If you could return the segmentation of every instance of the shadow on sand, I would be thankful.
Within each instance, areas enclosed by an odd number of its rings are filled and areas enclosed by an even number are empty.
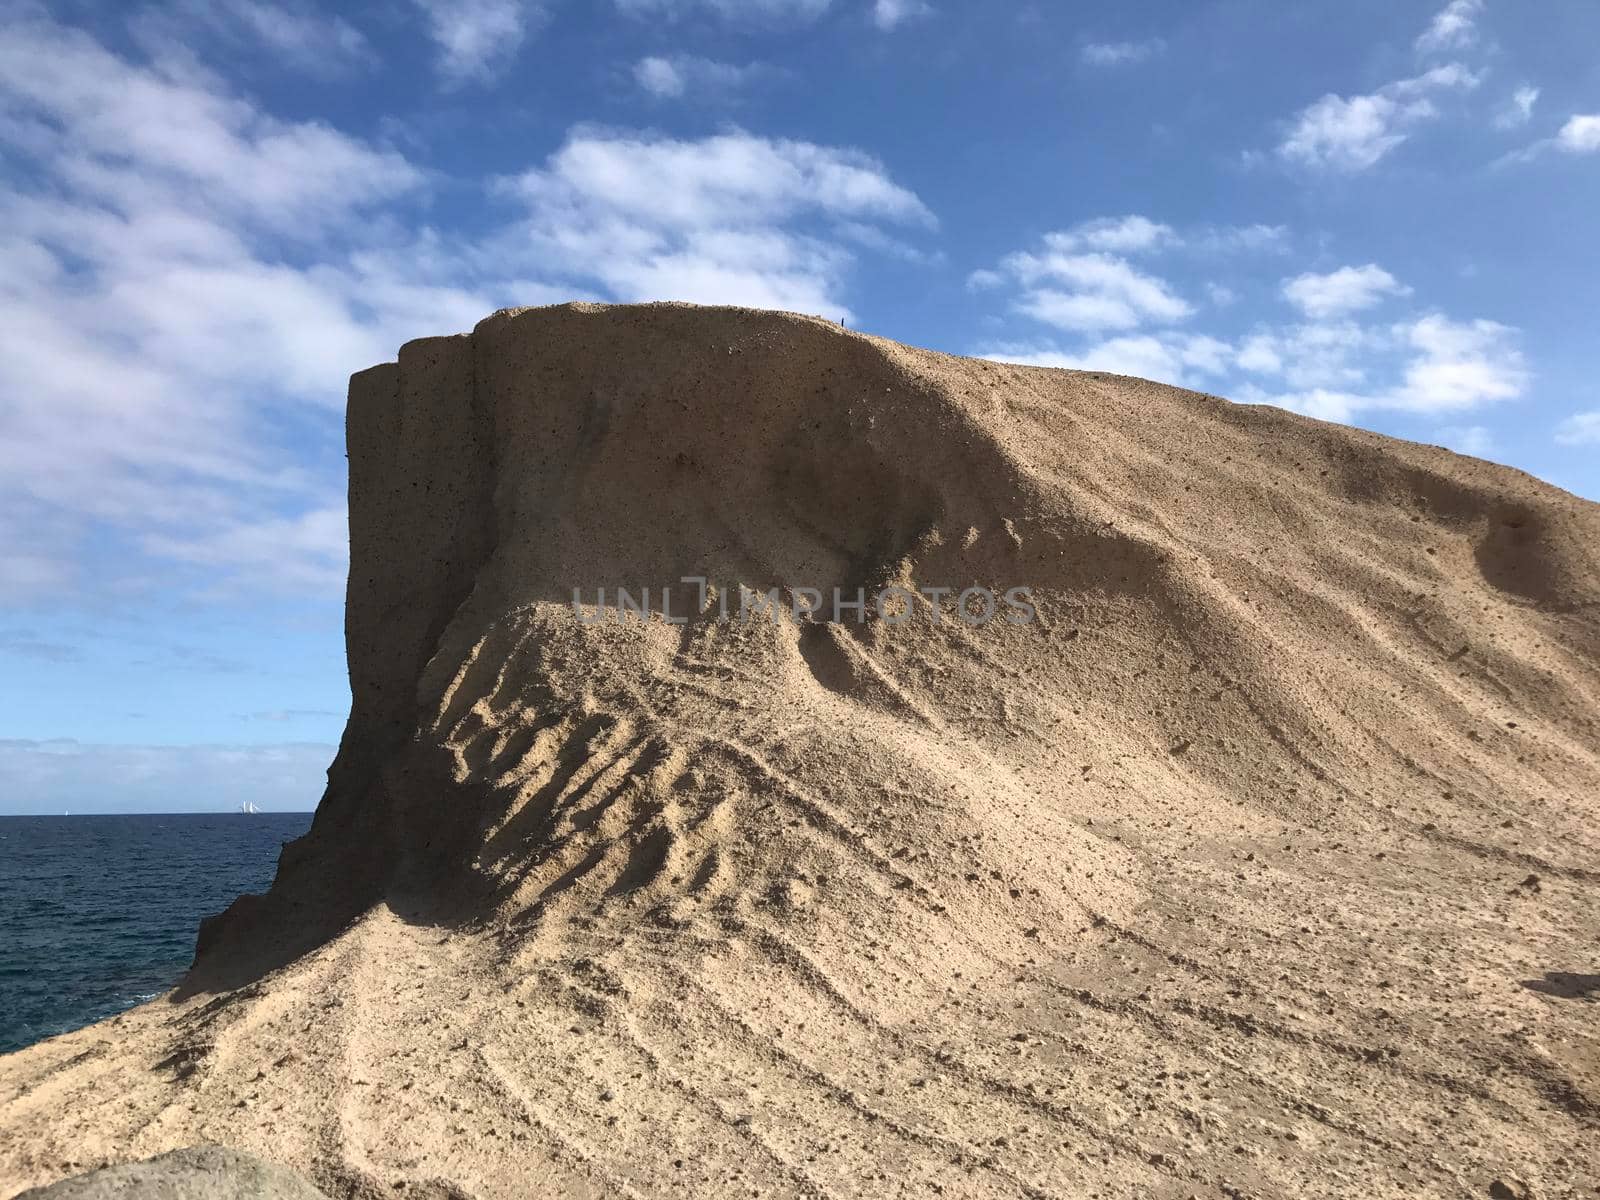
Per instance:
[[[1600,1001],[1600,974],[1578,974],[1563,972],[1546,972],[1543,979],[1525,980],[1523,986],[1538,993],[1560,999]]]

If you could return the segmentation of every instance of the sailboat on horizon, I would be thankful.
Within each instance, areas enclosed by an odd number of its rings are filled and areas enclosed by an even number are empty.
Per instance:
[[[254,803],[247,800],[241,803],[239,810],[241,814],[259,814],[261,811]]]

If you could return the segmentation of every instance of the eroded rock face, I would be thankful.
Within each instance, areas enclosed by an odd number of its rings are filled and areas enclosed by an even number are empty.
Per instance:
[[[210,1145],[176,1150],[142,1162],[104,1168],[22,1193],[17,1200],[327,1200],[327,1196],[291,1170],[236,1150]]]
[[[726,797],[793,787],[803,829],[826,829],[814,869],[837,879],[899,878],[857,832],[870,820],[911,823],[943,846],[987,844],[983,874],[1029,860],[1057,803],[1023,800],[1101,781],[1078,758],[1137,763],[1145,795],[1204,792],[1298,820],[1312,803],[1364,809],[1377,775],[1443,792],[1480,726],[1537,714],[1563,729],[1559,745],[1595,735],[1583,683],[1595,670],[1595,509],[1517,473],[1438,450],[1126,379],[1014,368],[920,352],[791,315],[671,306],[578,306],[497,313],[468,336],[426,339],[352,380],[349,417],[352,553],[347,622],[353,714],[311,837],[289,851],[275,902],[299,902],[292,929],[352,916],[391,892],[458,900],[476,914],[539,920],[549,905],[675,909],[701,880],[719,879],[754,897],[789,886],[759,849],[806,838]],[[921,609],[909,623],[747,625],[713,619],[741,589],[874,595],[891,586],[1031,590],[1041,619],[976,629]],[[696,595],[686,576],[722,589],[689,623],[582,624],[572,597],[674,592],[681,616]],[[1083,903],[1120,910],[1139,901],[1119,848],[1083,828],[1059,829],[1047,861],[1103,864]],[[940,794],[1015,796],[1016,823],[905,799]],[[1541,773],[1514,755],[1493,764],[1494,788],[1540,789]],[[1088,875],[1037,863],[1025,872],[1057,894],[1079,895]],[[822,743],[784,735],[801,713]]]
[[[1599,1176],[1600,1050],[1581,995],[1540,981],[1593,969],[1600,879],[1600,509],[1514,471],[1429,448],[1137,380],[1006,366],[914,350],[792,315],[680,306],[567,307],[495,314],[468,336],[416,342],[351,383],[350,722],[312,832],[286,851],[275,887],[208,925],[199,965],[175,999],[0,1063],[1,1179],[47,1179],[85,1137],[119,1153],[228,1134],[362,1195],[435,1188],[482,1196],[741,1195],[1419,1195]],[[851,599],[895,585],[922,594],[908,621],[724,620],[724,598],[806,588]],[[1037,619],[968,624],[949,595],[1028,588]],[[598,591],[651,592],[653,619],[592,621]]]

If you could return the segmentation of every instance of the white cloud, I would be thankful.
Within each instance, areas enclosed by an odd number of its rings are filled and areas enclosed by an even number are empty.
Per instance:
[[[759,65],[739,66],[688,55],[678,55],[670,57],[654,56],[641,59],[633,67],[633,78],[638,87],[655,98],[664,100],[724,95],[738,89],[764,72]]]
[[[1402,285],[1388,272],[1373,263],[1360,267],[1345,267],[1327,274],[1306,273],[1284,282],[1281,290],[1287,299],[1309,317],[1317,319],[1339,316],[1373,307],[1387,296],[1409,295],[1410,289]]]
[[[1209,228],[1181,239],[1181,243],[1206,253],[1216,255],[1230,255],[1247,253],[1268,254],[1280,254],[1289,251],[1290,235],[1288,227],[1259,224],[1246,226]]]
[[[81,593],[84,583],[79,562],[83,532],[77,522],[64,515],[14,498],[15,487],[8,489],[0,482],[0,497],[8,501],[6,509],[0,509],[0,608],[24,608],[43,600]]]
[[[1145,322],[1179,322],[1192,314],[1192,307],[1173,292],[1165,281],[1137,269],[1121,256],[1079,249],[1099,239],[1115,245],[1126,231],[1117,228],[1085,233],[1072,232],[1047,235],[1042,252],[1011,254],[1002,263],[1003,272],[1022,286],[1022,294],[1015,304],[1018,310],[1040,321],[1068,330],[1132,329]]]
[[[1351,171],[1364,169],[1374,165],[1406,138],[1396,127],[1400,119],[1400,106],[1392,99],[1379,95],[1368,95],[1349,98],[1329,94],[1302,111],[1291,131],[1279,147],[1279,156],[1305,165]]]
[[[615,0],[616,7],[624,14],[637,17],[656,17],[664,19],[681,19],[699,11],[733,22],[762,25],[805,23],[816,20],[829,10],[832,0]]]
[[[429,35],[438,48],[438,69],[443,82],[452,87],[493,80],[509,66],[533,26],[544,19],[544,8],[531,0],[415,0],[426,18]]]
[[[1433,68],[1419,76],[1395,82],[1382,89],[1384,94],[1405,98],[1423,96],[1436,91],[1451,90],[1471,91],[1480,86],[1484,77],[1482,73],[1474,72],[1458,61]]]
[[[1047,241],[1056,249],[1064,251],[1084,247],[1094,250],[1121,253],[1147,251],[1178,243],[1180,239],[1172,228],[1137,214],[1118,218],[1103,218],[1084,223],[1067,232],[1048,235]]]
[[[1529,377],[1514,329],[1488,320],[1459,322],[1434,314],[1387,327],[1364,327],[1348,322],[1311,324],[1258,333],[1243,343],[1236,363],[1256,376],[1281,379],[1287,390],[1278,392],[1253,383],[1239,389],[1235,398],[1273,403],[1332,420],[1348,421],[1365,411],[1382,410],[1427,413],[1464,412],[1523,396]]]
[[[1578,115],[1570,118],[1557,136],[1557,145],[1564,152],[1574,154],[1588,154],[1600,151],[1600,115]]]
[[[1436,14],[1429,27],[1417,39],[1416,48],[1420,53],[1431,54],[1458,50],[1474,44],[1479,38],[1476,23],[1484,8],[1484,0],[1453,0]]]
[[[1160,38],[1140,42],[1090,43],[1083,46],[1080,52],[1081,61],[1091,66],[1108,67],[1131,65],[1146,61],[1164,52],[1165,44]]]
[[[1527,386],[1527,375],[1522,354],[1515,346],[1516,330],[1486,319],[1459,323],[1435,313],[1396,330],[1403,345],[1413,352],[1400,386],[1379,401],[1386,406],[1422,412],[1462,411],[1522,396]]]
[[[1577,156],[1600,152],[1600,114],[1594,115],[1576,115],[1570,118],[1555,136],[1542,139],[1504,156],[1495,163],[1497,167],[1530,162],[1551,151]]]
[[[1184,234],[1144,217],[1089,222],[1045,238],[1042,249],[1007,256],[999,271],[975,272],[968,285],[981,292],[1012,284],[1011,310],[1078,336],[1063,343],[993,340],[977,353],[1017,363],[1123,373],[1219,392],[1242,402],[1275,404],[1327,420],[1350,422],[1377,411],[1427,415],[1464,413],[1524,396],[1529,377],[1514,329],[1488,320],[1459,321],[1435,312],[1384,323],[1363,323],[1353,318],[1388,297],[1406,297],[1411,291],[1375,263],[1295,276],[1281,283],[1283,294],[1307,317],[1299,323],[1261,325],[1239,337],[1225,338],[1198,331],[1163,328],[1195,314],[1164,282],[1137,269],[1126,258],[1093,249],[1097,239],[1133,253],[1190,254],[1228,247],[1242,254],[1260,249],[1287,250],[1288,232],[1271,226],[1252,236],[1216,230]],[[1445,426],[1458,445],[1481,452],[1488,446],[1465,423]],[[1213,304],[1220,306],[1235,297],[1231,289],[1213,279],[1208,286]],[[1206,261],[1208,275],[1219,264]]]
[[[1050,289],[1040,289],[1033,292],[1017,303],[1018,310],[1042,322],[1070,331],[1087,331],[1111,329],[1131,329],[1142,323],[1142,316],[1139,310],[1122,297],[1101,292],[1071,293]]]
[[[131,594],[145,587],[221,590],[248,585],[335,596],[344,564],[339,413],[350,371],[392,358],[399,344],[417,336],[467,328],[498,307],[576,298],[678,298],[763,304],[841,315],[840,293],[852,263],[881,226],[926,231],[934,218],[873,159],[848,150],[729,134],[696,142],[577,131],[550,161],[505,186],[524,201],[519,218],[475,240],[447,237],[415,223],[428,181],[401,155],[319,124],[276,121],[208,74],[123,59],[81,33],[36,16],[14,22],[0,43],[0,154],[16,167],[0,185],[0,569],[0,600],[18,604],[72,592]]]
[[[1332,94],[1324,96],[1298,114],[1277,150],[1280,157],[1293,164],[1337,171],[1354,172],[1369,169],[1406,140],[1412,128],[1440,115],[1430,94],[1454,90],[1470,90],[1478,86],[1482,78],[1456,62],[1430,70],[1421,76],[1392,83],[1372,94],[1347,97]]]
[[[633,74],[636,82],[642,89],[659,98],[679,98],[688,91],[688,82],[683,64],[664,57],[653,56],[642,59],[635,65]]]
[[[1501,129],[1514,129],[1525,125],[1530,121],[1541,92],[1537,87],[1524,85],[1516,90],[1508,101],[1494,117],[1494,127]]]
[[[1026,365],[1053,367],[1129,375],[1182,385],[1192,385],[1201,377],[1217,377],[1227,370],[1231,355],[1231,347],[1215,338],[1187,334],[1164,333],[1117,337],[1096,343],[1084,351],[1072,353],[1048,348],[1015,346],[993,348],[982,356],[993,360]]]
[[[204,32],[234,50],[243,51],[255,58],[270,58],[273,63],[323,78],[335,78],[354,69],[362,69],[376,61],[376,55],[364,35],[343,18],[318,11],[305,0],[169,0],[162,7],[143,10],[133,22],[137,36],[166,52],[190,43],[197,32]]]
[[[1368,329],[1350,321],[1316,322],[1258,330],[1240,343],[1236,364],[1240,369],[1254,375],[1280,378],[1289,389],[1298,392],[1351,392],[1368,385],[1367,361],[1381,361],[1380,356],[1389,349],[1393,339],[1387,331]]]
[[[83,212],[103,218],[108,209],[167,210],[160,237],[189,244],[199,232],[170,209],[196,200],[248,224],[296,235],[314,233],[358,208],[416,187],[421,175],[397,153],[379,150],[314,122],[288,123],[265,117],[242,100],[216,89],[206,77],[183,74],[172,68],[133,69],[82,34],[38,22],[17,22],[0,46],[0,92],[13,112],[0,132],[20,153],[48,156],[64,183],[103,207]],[[47,223],[59,221],[47,203],[29,215]]]
[[[273,121],[202,74],[131,65],[88,38],[38,17],[14,21],[0,47],[0,150],[24,166],[0,192],[0,426],[0,499],[17,524],[0,528],[9,594],[45,595],[82,575],[76,552],[95,526],[181,541],[338,503],[338,481],[315,477],[282,450],[275,426],[330,421],[352,364],[388,357],[406,325],[395,319],[372,263],[340,256],[350,231],[418,188],[422,176],[402,158],[319,125]],[[303,561],[319,579],[338,574],[342,548]],[[310,270],[287,265],[296,247],[313,247],[328,265]],[[105,575],[135,569],[102,552],[92,568]],[[300,570],[296,546],[265,577]]]
[[[1574,446],[1600,445],[1600,410],[1575,413],[1563,421],[1557,429],[1555,440],[1560,444]]]
[[[1039,320],[1068,330],[1129,329],[1150,321],[1167,323],[1184,320],[1193,314],[1192,306],[1173,293],[1165,280],[1140,272],[1124,261],[1111,256],[1097,254],[1069,256],[1049,255],[1042,259],[1018,261],[1012,269],[1028,284],[1060,282],[1071,290],[1037,285],[1019,304],[1020,309]]]
[[[930,5],[923,0],[874,0],[872,16],[877,27],[885,32],[892,31],[908,20],[928,15],[933,11]]]
[[[1140,214],[1089,220],[1064,230],[1045,234],[1038,249],[1008,255],[995,270],[979,270],[969,275],[969,289],[996,289],[1009,281],[1019,289],[1011,307],[1031,318],[1065,331],[1088,332],[1126,331],[1145,326],[1174,324],[1189,319],[1196,310],[1166,280],[1130,260],[1182,252],[1210,256],[1282,251],[1287,243],[1287,230],[1277,226],[1211,227],[1184,233]],[[1214,304],[1230,304],[1237,298],[1231,290],[1213,281],[1206,289]]]
[[[162,533],[149,533],[141,540],[144,550],[155,557],[207,568],[207,573],[220,577],[243,575],[257,579],[276,576],[280,586],[310,594],[335,594],[344,582],[348,532],[344,507],[330,506],[290,516],[234,520],[198,536],[178,537]]]
[[[1274,404],[1322,419],[1349,423],[1378,411],[1422,416],[1464,413],[1522,397],[1530,381],[1515,329],[1487,320],[1457,321],[1437,313],[1388,324],[1360,324],[1345,315],[1367,308],[1376,294],[1407,294],[1389,275],[1375,269],[1354,269],[1354,282],[1340,281],[1341,273],[1298,277],[1316,283],[1294,290],[1311,319],[1299,324],[1259,327],[1236,341],[1184,330],[1121,333],[1109,319],[1098,320],[1090,296],[1054,324],[1087,335],[1078,346],[1000,342],[979,348],[982,355],[1010,362],[1127,374],[1223,393],[1240,402]],[[1446,425],[1437,436],[1467,453],[1485,454],[1492,449],[1477,425]],[[1591,422],[1572,424],[1572,436],[1600,436],[1600,413]],[[1026,292],[1016,306],[1025,310],[1037,293]]]
[[[767,139],[736,131],[696,141],[587,130],[578,133],[553,155],[545,168],[525,173],[514,182],[517,192],[544,208],[558,211],[587,200],[629,220],[664,228],[740,227],[782,221],[806,211],[929,226],[936,222],[917,196],[892,181],[880,162],[863,153],[796,141]]]
[[[1435,430],[1433,436],[1437,443],[1462,454],[1486,458],[1496,453],[1497,447],[1492,433],[1487,427],[1480,425],[1448,426]]]
[[[858,152],[793,141],[771,140],[736,131],[697,141],[599,131],[579,131],[541,167],[509,181],[508,189],[528,206],[528,219],[519,229],[535,259],[554,271],[586,275],[599,281],[605,294],[624,300],[669,299],[733,303],[848,316],[836,293],[852,254],[827,234],[831,224],[885,223],[916,228],[933,228],[934,217],[914,194],[895,183],[878,161]]]
[[[1240,369],[1250,372],[1273,375],[1281,374],[1284,369],[1284,361],[1278,347],[1276,338],[1267,334],[1256,334],[1245,340],[1238,349],[1236,363]]]
[[[1303,391],[1274,393],[1249,385],[1234,392],[1231,398],[1241,403],[1268,404],[1320,420],[1344,424],[1354,423],[1362,411],[1371,407],[1368,398],[1359,394],[1324,388],[1314,388]]]

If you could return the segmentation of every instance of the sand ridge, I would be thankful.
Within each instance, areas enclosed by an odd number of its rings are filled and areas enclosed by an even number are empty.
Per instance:
[[[351,381],[351,562],[347,615],[353,713],[311,835],[286,849],[274,889],[206,925],[198,965],[177,993],[124,1016],[0,1060],[0,1192],[203,1139],[258,1152],[302,1170],[330,1195],[1263,1196],[1593,1195],[1600,1056],[1594,1025],[1600,760],[1600,509],[1506,467],[1130,378],[999,365],[912,349],[796,315],[675,305],[573,306],[496,313],[468,336],[422,340]],[[579,621],[571,591],[672,586],[691,575],[731,588],[1029,587],[1039,612],[1031,624],[722,622],[714,602],[687,624]]]

